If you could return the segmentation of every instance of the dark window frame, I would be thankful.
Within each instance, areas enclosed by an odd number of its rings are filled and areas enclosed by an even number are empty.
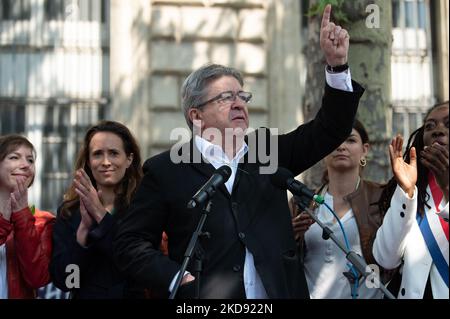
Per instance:
[[[31,20],[31,0],[1,0],[0,5],[0,21],[9,21],[14,20],[12,21],[23,20]]]
[[[97,21],[103,24],[107,22],[107,13],[108,5],[107,0],[94,0],[84,1],[76,0],[78,1],[66,0],[44,0],[44,17],[46,21],[63,21],[67,19],[69,12],[66,12],[67,8],[75,3],[78,7],[78,14],[76,18],[77,21]],[[93,7],[98,4],[100,4],[100,11],[98,16],[94,16],[94,12]],[[86,5],[88,6],[86,9]]]

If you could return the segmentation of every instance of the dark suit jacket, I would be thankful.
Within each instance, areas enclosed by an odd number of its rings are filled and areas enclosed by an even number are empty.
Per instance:
[[[293,233],[286,192],[276,188],[270,183],[270,175],[260,174],[261,162],[250,163],[248,156],[239,166],[231,196],[223,185],[214,196],[212,209],[205,223],[204,230],[210,233],[211,237],[201,239],[200,243],[203,253],[203,269],[200,283],[201,287],[200,298],[245,298],[243,272],[246,247],[253,254],[255,265],[269,298],[305,298],[309,296],[303,272],[299,260]],[[131,205],[129,212],[121,224],[115,239],[115,256],[118,267],[134,280],[158,291],[167,293],[170,284],[180,267],[186,247],[200,217],[201,209],[187,210],[186,205],[190,199],[214,172],[214,166],[204,163],[173,163],[169,151],[150,158],[144,165],[145,176]],[[273,137],[278,141],[278,165],[287,168],[297,175],[317,162],[333,150],[349,136],[363,88],[353,81],[354,92],[345,92],[326,86],[322,107],[314,120],[287,134]],[[166,231],[169,239],[169,258],[158,251],[162,231]],[[190,146],[182,147],[176,154],[196,151],[191,140]],[[259,129],[256,135],[270,137],[267,130]],[[183,296],[192,283],[179,289]],[[249,144],[251,154],[253,145]],[[186,158],[193,158],[192,153]]]

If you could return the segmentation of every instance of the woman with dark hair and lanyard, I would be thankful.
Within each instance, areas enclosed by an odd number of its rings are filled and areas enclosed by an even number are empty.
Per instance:
[[[375,264],[372,252],[372,246],[375,235],[382,222],[383,215],[378,206],[378,201],[383,190],[383,185],[368,180],[363,177],[363,172],[366,165],[370,146],[369,136],[361,121],[355,120],[352,131],[345,141],[324,159],[326,167],[323,178],[323,184],[317,192],[324,198],[326,204],[335,211],[336,217],[323,205],[315,208],[314,212],[321,221],[332,230],[337,238],[343,243],[349,243],[347,248],[363,256],[367,264]],[[311,299],[347,299],[351,298],[366,299],[378,299],[382,297],[381,291],[366,284],[355,269],[351,269],[345,255],[333,241],[322,239],[322,228],[315,224],[309,215],[295,206],[302,199],[295,196],[291,199],[290,204],[293,215],[292,223],[294,228],[296,239],[299,245]],[[382,281],[386,281],[389,274],[380,268]],[[340,229],[341,224],[346,234]]]

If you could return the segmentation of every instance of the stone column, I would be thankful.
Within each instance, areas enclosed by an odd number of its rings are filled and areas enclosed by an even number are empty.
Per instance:
[[[278,128],[280,133],[285,133],[295,128],[303,122],[302,98],[304,89],[300,80],[302,72],[307,72],[302,68],[301,59],[301,47],[300,2],[295,0],[288,0],[282,1],[272,0],[269,5],[268,34],[268,59],[269,85],[269,106],[270,118],[269,123],[270,127]]]
[[[151,1],[141,0],[128,1],[110,0],[110,70],[111,106],[110,115],[113,120],[120,121],[128,126],[137,138],[140,144],[143,158],[149,153],[148,144],[150,131],[149,126],[150,121],[148,107],[150,103],[148,91],[148,79],[150,72],[150,55],[148,38],[150,38],[150,17]]]
[[[349,17],[352,22],[349,27],[349,32],[351,36],[351,43],[349,55],[349,63],[353,78],[363,85],[366,90],[360,102],[357,115],[367,129],[371,143],[368,159],[368,163],[365,169],[364,175],[367,179],[375,181],[386,181],[392,176],[388,152],[388,146],[392,137],[391,102],[391,54],[392,32],[392,3],[388,0],[354,0],[348,6]]]

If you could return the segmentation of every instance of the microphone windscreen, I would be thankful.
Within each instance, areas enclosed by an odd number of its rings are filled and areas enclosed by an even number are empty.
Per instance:
[[[288,169],[281,167],[279,167],[275,173],[271,175],[271,181],[273,185],[281,189],[285,190],[289,187],[287,181],[294,178],[293,173],[288,170]]]
[[[228,180],[231,175],[232,171],[230,167],[226,165],[224,165],[220,167],[216,170],[216,173],[220,174],[224,179],[224,182],[228,181]]]

